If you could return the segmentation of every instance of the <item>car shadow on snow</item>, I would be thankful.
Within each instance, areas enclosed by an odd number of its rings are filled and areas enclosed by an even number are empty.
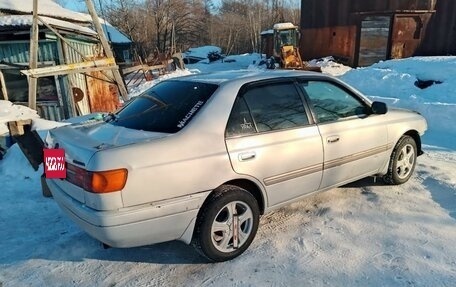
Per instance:
[[[385,184],[381,178],[370,176],[372,177],[367,177],[354,182],[349,183],[340,187],[353,188],[364,188],[374,186],[384,186]]]
[[[358,188],[361,190],[361,194],[365,196],[366,200],[370,202],[378,202],[379,197],[378,196],[370,187],[377,186],[381,186],[385,185],[381,178],[370,177],[366,177],[357,181],[342,186],[342,188]]]
[[[84,242],[91,241],[91,242],[85,252],[72,252],[73,246],[65,246],[62,250],[63,252],[55,258],[55,254],[48,259],[54,260],[81,261],[87,259],[92,259],[106,261],[115,261],[141,263],[172,264],[196,264],[207,263],[207,260],[201,256],[190,246],[178,241],[174,241],[139,247],[131,248],[104,248],[102,244],[84,233],[82,231],[80,235],[86,237]],[[74,254],[70,256],[66,256],[69,254]]]
[[[139,247],[129,248],[104,248],[103,244],[91,237],[76,226],[71,226],[72,231],[58,234],[48,234],[47,240],[41,240],[38,242],[33,242],[33,246],[27,242],[22,242],[21,250],[28,250],[28,252],[17,253],[13,256],[0,256],[0,264],[5,263],[9,264],[23,260],[36,259],[41,259],[62,262],[82,262],[87,260],[113,261],[139,263],[174,264],[199,264],[208,262],[205,258],[198,254],[191,246],[179,241],[174,241]],[[51,238],[57,239],[51,242]]]
[[[94,253],[94,259],[114,261],[150,263],[163,264],[196,264],[207,263],[207,260],[197,253],[191,246],[179,241],[171,241],[147,246],[132,248],[115,248],[103,249],[102,247]]]

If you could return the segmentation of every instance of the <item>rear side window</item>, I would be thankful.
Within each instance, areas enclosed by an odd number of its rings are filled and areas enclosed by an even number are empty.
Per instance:
[[[232,136],[247,135],[256,133],[256,129],[251,115],[246,103],[244,97],[238,97],[235,102],[228,123],[226,131],[226,136]]]
[[[155,132],[170,133],[176,133],[187,125],[203,106],[219,86],[213,84],[179,81],[165,81],[158,84],[132,100],[129,104],[114,115],[110,120],[111,124],[132,129]]]
[[[249,88],[236,100],[227,127],[226,136],[235,136],[272,131],[277,130],[294,128],[310,124],[304,108],[302,100],[293,83],[272,83],[265,85],[257,86]]]

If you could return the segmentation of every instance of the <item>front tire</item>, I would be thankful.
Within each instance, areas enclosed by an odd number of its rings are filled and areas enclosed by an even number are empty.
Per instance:
[[[417,152],[417,148],[415,140],[409,136],[405,135],[400,138],[393,151],[391,156],[387,174],[382,178],[387,184],[398,185],[407,182],[413,173],[416,165]]]
[[[202,208],[198,217],[192,243],[198,252],[207,258],[212,261],[220,262],[230,260],[242,254],[249,246],[255,237],[258,227],[260,213],[258,203],[254,196],[244,189],[236,186],[228,185],[224,185],[217,189],[211,197]]]

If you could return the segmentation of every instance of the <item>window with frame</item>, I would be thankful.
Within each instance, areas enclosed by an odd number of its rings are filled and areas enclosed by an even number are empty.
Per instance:
[[[329,82],[321,81],[306,81],[300,83],[310,100],[319,123],[329,122],[354,116],[362,116],[368,114],[368,108],[366,104],[356,97],[341,87]]]
[[[226,136],[235,136],[272,131],[276,130],[289,129],[307,125],[310,124],[305,109],[302,100],[293,82],[287,83],[273,83],[249,88],[236,100],[228,122]]]
[[[6,86],[7,95],[3,95],[3,91],[0,92],[0,98],[3,99],[9,98],[7,99],[12,102],[28,102],[28,83],[26,75],[21,74],[20,69],[14,68],[9,68],[5,69],[1,69],[3,76],[4,82],[1,83]],[[41,102],[46,101],[58,101],[57,81],[54,76],[48,76],[44,77],[38,78],[37,83],[37,101]]]

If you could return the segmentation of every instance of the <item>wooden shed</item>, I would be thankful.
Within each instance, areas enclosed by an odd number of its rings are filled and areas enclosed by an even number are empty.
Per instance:
[[[110,70],[102,72],[88,69],[83,72],[53,75],[51,74],[38,78],[36,108],[41,117],[56,121],[93,112],[105,112],[114,111],[119,105],[119,94]],[[68,10],[49,0],[40,0],[38,10],[41,18],[46,24],[39,22],[38,52],[38,68],[66,65],[71,65],[85,61],[97,61],[104,53],[97,34],[91,27],[90,16]],[[2,2],[0,6],[0,100],[8,100],[14,103],[27,105],[28,97],[28,78],[20,72],[29,68],[31,29],[33,18],[30,12],[32,1],[23,1],[20,6],[13,0]],[[53,30],[57,31],[62,38],[57,37]],[[129,56],[122,53],[122,58]],[[122,46],[126,51],[130,48]]]
[[[450,32],[455,30],[455,21],[456,5],[454,0],[367,0],[302,0],[301,11],[301,37],[300,48],[303,59],[310,59],[328,56],[333,56],[338,60],[350,66],[368,66],[381,60],[410,57],[416,55],[441,55],[452,54],[456,52],[456,45],[455,40],[449,40],[442,31]]]

